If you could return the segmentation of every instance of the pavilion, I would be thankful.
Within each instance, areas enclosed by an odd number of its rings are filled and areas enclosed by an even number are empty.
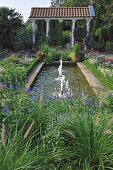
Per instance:
[[[50,20],[59,20],[57,21],[61,22],[65,20],[70,20],[72,21],[71,32],[71,46],[75,45],[74,44],[74,38],[75,22],[78,20],[85,20],[86,22],[86,26],[87,36],[89,33],[90,25],[90,21],[92,20],[95,15],[94,9],[93,6],[89,6],[87,7],[57,7],[39,8],[35,7],[31,8],[31,11],[29,19],[32,21],[32,28],[33,32],[32,39],[34,44],[35,42],[35,32],[37,28],[36,24],[36,20],[45,20],[46,22],[46,38],[48,38],[49,28],[50,28],[49,25]]]

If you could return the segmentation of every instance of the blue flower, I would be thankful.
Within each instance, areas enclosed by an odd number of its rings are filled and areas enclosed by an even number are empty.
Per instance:
[[[14,90],[14,86],[12,85],[10,85],[10,89],[13,90]]]
[[[25,87],[24,89],[24,93],[27,94],[29,93],[29,89]]]
[[[86,105],[90,107],[91,105],[92,107],[92,103],[91,99],[89,99],[86,101]]]
[[[7,113],[8,112],[9,112],[8,106],[6,106],[8,105],[4,106],[3,111]]]
[[[6,89],[7,87],[7,85],[2,85],[3,89]]]

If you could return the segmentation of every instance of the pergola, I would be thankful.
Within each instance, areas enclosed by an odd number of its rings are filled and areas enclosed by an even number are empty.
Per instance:
[[[32,28],[33,32],[32,39],[34,44],[35,42],[35,32],[37,28],[36,21],[37,20],[45,20],[46,22],[46,38],[48,38],[49,28],[49,24],[50,20],[59,20],[57,21],[61,22],[65,20],[70,20],[72,21],[71,32],[71,46],[75,45],[74,44],[74,38],[75,22],[78,20],[86,20],[86,27],[87,35],[89,34],[90,22],[93,18],[95,15],[94,9],[93,6],[90,6],[86,7],[58,7],[38,8],[35,7],[31,8],[31,11],[29,19],[32,21]]]

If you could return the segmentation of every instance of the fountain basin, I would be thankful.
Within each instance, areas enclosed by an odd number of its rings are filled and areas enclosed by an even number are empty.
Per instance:
[[[72,65],[67,65],[69,66],[63,64],[63,68],[62,73],[65,77],[65,83],[63,86],[63,94],[62,98],[64,99],[65,98],[69,99],[81,97],[94,95],[94,93],[92,89],[90,87],[86,79],[77,65],[73,63]],[[38,97],[39,99],[41,89],[43,88],[43,96],[44,100],[60,99],[60,98],[59,94],[61,89],[60,87],[60,83],[58,69],[59,65],[54,65],[49,66],[45,66],[40,74],[37,78],[32,88],[31,96],[33,100],[37,100]],[[68,85],[66,85],[66,82],[68,82]]]

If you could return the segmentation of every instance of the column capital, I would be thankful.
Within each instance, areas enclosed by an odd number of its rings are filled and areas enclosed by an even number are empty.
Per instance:
[[[34,23],[37,21],[34,19],[32,19],[31,22]]]
[[[50,19],[45,19],[46,22],[50,22]]]
[[[90,23],[92,19],[86,19],[86,22],[89,23]]]
[[[77,21],[77,19],[73,19],[70,21],[75,22]]]
[[[63,19],[61,19],[57,20],[61,23],[63,22]]]

